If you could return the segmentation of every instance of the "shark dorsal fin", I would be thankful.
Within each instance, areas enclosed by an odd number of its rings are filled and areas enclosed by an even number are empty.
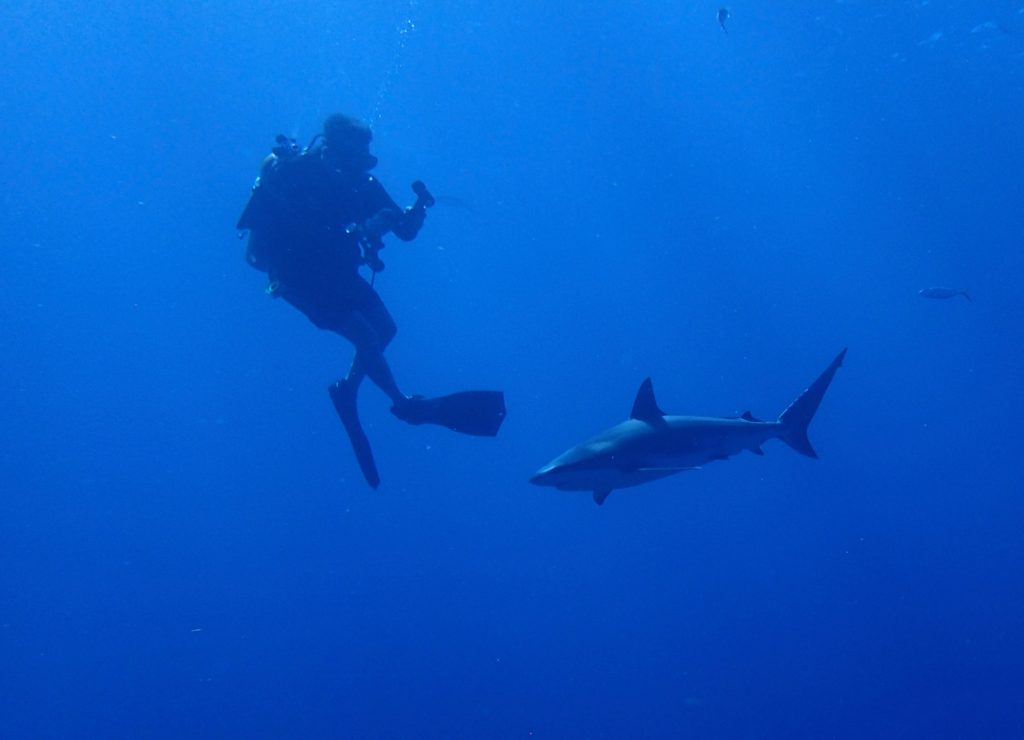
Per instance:
[[[664,417],[664,413],[657,405],[655,398],[651,379],[647,378],[641,385],[636,396],[630,416],[630,418],[649,422],[659,421]]]
[[[754,422],[759,422],[763,420],[756,418],[749,410],[743,413],[740,418],[741,418],[747,421]]]

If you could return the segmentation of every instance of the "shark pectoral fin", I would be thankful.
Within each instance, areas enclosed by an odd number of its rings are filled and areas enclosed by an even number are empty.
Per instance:
[[[593,491],[593,499],[597,505],[602,505],[611,492],[611,489],[607,489],[603,490],[597,490]]]

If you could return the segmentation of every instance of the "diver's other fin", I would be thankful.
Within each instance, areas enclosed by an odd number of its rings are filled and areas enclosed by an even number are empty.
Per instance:
[[[602,490],[594,490],[592,495],[593,499],[598,506],[603,505],[604,502],[611,493],[611,489],[604,489]]]
[[[342,380],[328,387],[328,391],[336,411],[349,437],[354,454],[365,479],[372,488],[377,489],[380,483],[380,479],[368,438],[366,436],[358,417],[355,391]]]
[[[460,433],[477,436],[496,436],[506,415],[506,410],[503,391],[464,391],[448,395],[431,398],[415,396],[400,404],[393,406],[391,410],[396,417],[411,424],[416,425],[427,423],[439,425]]]

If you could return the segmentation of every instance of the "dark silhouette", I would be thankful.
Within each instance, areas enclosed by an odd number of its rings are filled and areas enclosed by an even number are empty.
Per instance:
[[[969,301],[972,300],[967,290],[944,287],[931,287],[919,290],[919,295],[927,298],[944,300],[956,297],[961,295]]]
[[[273,153],[265,159],[253,193],[237,227],[250,232],[247,261],[269,275],[268,293],[284,300],[307,316],[318,328],[335,332],[354,344],[355,355],[347,375],[329,387],[330,398],[349,435],[367,483],[376,488],[380,481],[368,442],[359,422],[356,401],[360,381],[366,376],[392,400],[392,414],[412,424],[435,423],[463,433],[494,436],[505,414],[503,395],[496,391],[474,391],[430,399],[402,394],[383,353],[396,334],[396,324],[372,284],[358,273],[362,264],[370,268],[374,276],[385,267],[379,256],[384,236],[390,233],[404,241],[415,239],[434,200],[422,182],[413,183],[417,198],[414,205],[401,209],[371,172],[378,160],[369,151],[373,133],[364,122],[342,115],[332,115],[325,121],[323,132],[303,151],[291,140],[279,135]]]

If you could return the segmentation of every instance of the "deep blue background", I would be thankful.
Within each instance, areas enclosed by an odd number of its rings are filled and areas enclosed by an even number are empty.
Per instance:
[[[1024,501],[1021,494],[1024,190],[1024,9],[1018,0],[733,3],[728,35],[716,25],[716,3],[495,3],[476,1],[150,3],[6,0],[0,49],[3,276],[0,309],[0,737],[839,738],[1021,737],[1024,733]],[[380,393],[367,385],[361,404],[385,482],[377,494],[364,486],[324,389],[348,367],[350,347],[262,293],[263,277],[247,267],[232,229],[260,160],[279,131],[307,140],[335,110],[363,116],[375,126],[379,176],[402,203],[419,177],[443,197],[416,243],[390,245],[378,287],[401,328],[389,355],[405,391],[432,394],[474,387],[504,387],[511,412],[499,439],[485,440],[396,423]],[[851,350],[810,432],[822,460],[802,459],[783,446],[614,495],[599,509],[588,496],[530,487],[527,476],[566,447],[625,418],[640,380],[652,375],[661,406],[672,413],[776,415],[847,344]],[[975,302],[920,299],[929,284],[971,289]]]

